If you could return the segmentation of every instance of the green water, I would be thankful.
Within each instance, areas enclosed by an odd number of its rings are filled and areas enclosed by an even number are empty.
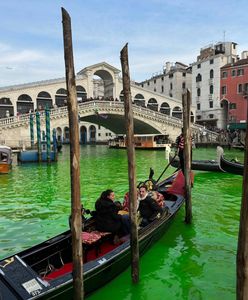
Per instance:
[[[107,285],[92,295],[88,299],[92,300],[112,298],[117,299],[153,299],[157,300],[170,299],[210,300],[219,299],[235,299],[235,260],[237,241],[242,184],[242,177],[223,173],[196,172],[192,198],[193,206],[193,225],[184,225],[184,209],[182,209],[168,231],[140,260],[140,283],[136,285],[131,285],[130,268]],[[50,166],[32,164],[19,166],[14,164],[11,174],[0,176],[0,258],[10,255],[63,231],[68,228],[68,216],[70,212],[70,186],[69,147],[64,147],[58,163]],[[126,150],[109,149],[105,146],[87,146],[81,148],[81,189],[82,199],[85,207],[92,208],[96,199],[103,189],[113,188],[117,199],[121,199],[128,186]],[[164,152],[142,151],[136,151],[137,175],[138,181],[147,178],[151,165],[155,170],[155,178],[159,176],[166,164]],[[216,155],[215,149],[195,149],[193,153],[195,159],[214,159]],[[243,152],[226,150],[227,157],[237,157],[242,161]],[[170,167],[165,174],[170,174],[174,169]]]

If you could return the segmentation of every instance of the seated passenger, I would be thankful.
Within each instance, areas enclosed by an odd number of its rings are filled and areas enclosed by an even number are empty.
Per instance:
[[[146,226],[147,225],[155,219],[156,219],[159,213],[162,214],[163,212],[162,206],[161,208],[156,201],[157,200],[152,199],[152,197],[148,195],[147,187],[144,185],[139,188],[140,199],[139,200],[139,208],[140,216],[142,217],[142,221],[140,225],[142,227]]]
[[[165,206],[165,201],[164,196],[160,193],[156,191],[152,191],[147,195],[150,195],[152,198],[153,199],[157,202],[160,207],[164,208]]]
[[[110,232],[116,234],[120,236],[129,234],[130,230],[130,221],[128,215],[122,215],[118,214],[119,208],[114,202],[115,196],[114,192],[111,190],[107,190],[101,193],[100,198],[96,201],[95,206],[95,210],[96,210],[94,215],[96,223],[96,229],[100,231],[106,232]]]

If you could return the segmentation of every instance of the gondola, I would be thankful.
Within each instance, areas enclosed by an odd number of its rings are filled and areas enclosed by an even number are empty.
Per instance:
[[[244,167],[244,165],[234,160],[228,161],[230,160],[224,159],[226,158],[222,155],[221,154],[220,161],[220,167],[224,172],[228,172],[233,174],[242,175],[243,175]]]
[[[11,171],[12,163],[12,149],[9,147],[4,145],[0,145],[0,174],[7,174]]]
[[[0,261],[0,299],[4,300],[17,299],[72,299],[73,289],[72,264],[72,245],[71,231],[69,230],[44,242],[6,258]],[[83,267],[84,277],[84,287],[85,295],[91,293],[111,280],[124,270],[130,265],[130,245],[129,236],[122,237],[118,244],[114,243],[110,233],[104,233],[96,232],[94,228],[94,219],[91,217],[85,221],[82,237],[84,263]],[[184,202],[184,178],[180,170],[156,185],[156,189],[165,196],[168,209],[161,216],[145,227],[139,229],[139,247],[141,256],[157,240],[162,236]],[[88,240],[92,241],[92,243],[87,243]],[[87,239],[87,234],[91,238]]]
[[[215,160],[192,160],[191,167],[192,170],[208,171],[217,172],[223,172],[220,167],[218,162]],[[176,167],[174,168],[179,168],[180,163],[179,162],[179,158],[177,157],[173,158],[170,154],[170,158],[169,156],[171,166]]]

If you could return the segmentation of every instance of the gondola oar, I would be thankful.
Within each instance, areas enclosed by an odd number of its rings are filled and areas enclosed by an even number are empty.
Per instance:
[[[173,162],[177,155],[177,152],[172,159],[170,161],[163,171],[159,177],[156,181],[156,183],[159,182],[160,179],[171,164]]]

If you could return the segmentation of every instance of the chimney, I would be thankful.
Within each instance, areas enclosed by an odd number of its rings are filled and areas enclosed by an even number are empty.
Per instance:
[[[168,73],[170,71],[171,67],[171,63],[170,62],[166,62],[166,73]]]

